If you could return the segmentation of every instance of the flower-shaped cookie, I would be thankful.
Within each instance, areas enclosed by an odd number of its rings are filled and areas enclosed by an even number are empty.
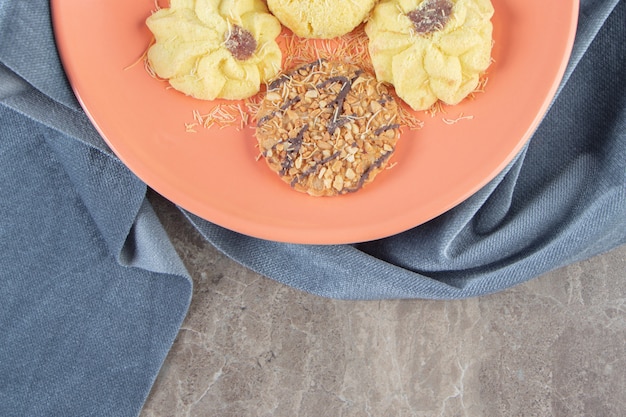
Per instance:
[[[148,61],[155,74],[167,80],[176,89],[195,98],[210,100],[218,98],[231,99],[243,99],[256,94],[260,89],[261,84],[276,76],[280,70],[282,55],[276,40],[281,31],[280,22],[268,12],[265,2],[261,0],[171,0],[170,7],[161,9],[152,14],[145,22],[155,37],[155,42],[148,50]]]
[[[492,33],[491,19],[494,10],[490,0],[382,0],[376,7],[365,29],[370,40],[369,49],[377,77],[381,80],[393,84],[398,95],[415,110],[426,110],[439,100],[448,104],[457,104],[477,88],[480,76],[491,63]]]

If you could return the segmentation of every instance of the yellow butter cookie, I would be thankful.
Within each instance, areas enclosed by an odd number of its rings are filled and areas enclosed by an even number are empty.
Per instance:
[[[377,0],[341,1],[315,0],[268,0],[267,4],[272,13],[288,28],[301,37],[309,38],[328,39],[347,34],[355,28],[367,18]]]
[[[491,20],[494,10],[490,0],[381,0],[364,28],[369,39],[369,50],[378,80],[393,84],[399,97],[416,110],[426,110],[439,100],[447,104],[457,104],[478,87],[479,79],[491,63],[492,35],[492,25]]]
[[[279,21],[270,13],[262,0],[171,0],[170,7],[160,9],[147,18],[146,23],[156,40],[147,53],[148,63],[157,76],[168,80],[172,87],[188,95],[199,99],[212,100],[217,98],[230,99],[243,99],[254,95],[260,90],[260,86],[276,76],[281,68],[282,54],[276,40],[282,29]]]

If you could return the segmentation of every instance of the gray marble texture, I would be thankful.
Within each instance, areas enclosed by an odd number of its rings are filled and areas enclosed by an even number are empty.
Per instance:
[[[626,247],[552,272],[517,287],[493,295],[461,301],[390,300],[361,302],[329,300],[297,291],[241,267],[209,245],[171,204],[154,194],[150,196],[163,223],[194,280],[194,293],[189,313],[143,409],[142,417],[175,416],[248,417],[356,417],[509,416],[618,417],[626,415],[626,304]]]

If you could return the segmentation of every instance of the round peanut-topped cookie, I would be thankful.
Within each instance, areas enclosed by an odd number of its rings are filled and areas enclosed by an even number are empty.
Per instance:
[[[240,99],[247,98],[259,92],[262,85],[277,75],[281,68],[282,54],[276,40],[282,29],[279,21],[271,14],[262,0],[171,0],[170,7],[160,9],[147,18],[146,23],[156,41],[147,51],[148,63],[157,76],[168,80],[171,86],[186,94],[199,99],[213,100],[217,98],[230,99]]]
[[[354,192],[373,180],[376,175],[387,166],[400,135],[399,112],[397,103],[386,85],[380,82],[371,74],[354,65],[341,62],[318,60],[281,76],[270,84],[257,113],[256,135],[261,153],[271,169],[296,190],[315,196],[331,196]]]
[[[267,4],[272,13],[288,28],[300,37],[311,38],[328,39],[347,34],[354,29],[367,18],[377,0],[341,1],[315,0],[298,1],[288,0],[268,0]]]
[[[397,94],[415,110],[426,110],[439,100],[447,104],[457,104],[477,88],[481,76],[491,63],[492,35],[492,25],[491,20],[494,10],[490,0],[380,0],[365,26],[365,30],[370,40],[369,49],[376,75],[381,80],[394,85]]]

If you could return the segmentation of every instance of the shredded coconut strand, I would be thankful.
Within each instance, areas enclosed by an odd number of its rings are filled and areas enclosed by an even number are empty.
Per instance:
[[[471,115],[464,116],[463,113],[460,113],[458,117],[454,119],[444,118],[442,118],[442,121],[445,123],[449,125],[455,124],[462,120],[471,120],[475,117]]]

